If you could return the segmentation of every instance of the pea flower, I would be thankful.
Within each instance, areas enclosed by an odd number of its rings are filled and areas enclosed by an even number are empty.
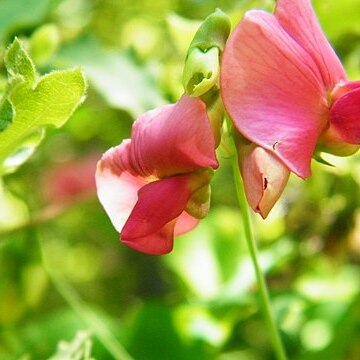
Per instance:
[[[174,236],[191,230],[208,212],[210,197],[210,180],[214,169],[218,167],[215,151],[215,141],[205,105],[199,98],[191,98],[184,95],[177,103],[163,106],[145,113],[136,120],[133,126],[131,139],[124,140],[121,144],[107,151],[97,165],[96,180],[98,197],[114,226],[119,231],[121,240],[126,245],[141,252],[158,255],[172,251]]]
[[[261,215],[265,220],[273,206],[279,198],[288,181],[290,172],[274,154],[259,146],[236,134],[236,142],[240,169],[244,184],[245,191],[249,204],[253,210]]]
[[[311,176],[310,164],[315,151],[329,152],[338,155],[349,155],[358,150],[360,142],[360,81],[351,82],[347,78],[342,65],[323,33],[312,8],[310,0],[278,0],[274,14],[259,10],[248,11],[230,37],[223,54],[221,76],[221,89],[224,106],[238,131],[248,140],[266,152],[261,152],[268,164],[261,170],[252,171],[259,175],[265,168],[272,171],[269,161],[276,163],[278,170],[270,176],[277,185],[272,191],[277,196],[270,196],[266,207],[271,209],[286,183],[277,179],[290,171],[303,178]],[[247,193],[248,198],[260,197],[264,192],[263,184]],[[242,154],[239,160],[246,163],[246,155]],[[251,180],[244,178],[245,186]],[[247,167],[242,172],[252,170]],[[261,159],[257,156],[257,163]],[[254,205],[254,210],[259,211]]]

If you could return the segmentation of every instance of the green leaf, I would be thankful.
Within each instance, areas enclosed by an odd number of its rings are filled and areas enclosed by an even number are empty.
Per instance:
[[[59,127],[63,125],[78,105],[83,99],[86,88],[86,84],[81,70],[78,68],[74,70],[56,71],[42,77],[34,89],[27,87],[23,87],[17,91],[10,95],[10,99],[16,111],[15,122],[22,123],[27,128],[35,126],[52,125]],[[30,117],[31,121],[28,121]]]
[[[19,39],[15,39],[8,49],[5,55],[5,63],[9,78],[0,106],[0,174],[14,169],[22,163],[32,154],[43,138],[44,134],[44,127],[49,126],[61,127],[84,99],[87,85],[83,74],[80,68],[69,70],[52,72],[38,79],[35,66]]]
[[[13,110],[11,105],[8,100],[4,99],[4,100],[0,107],[0,132],[1,132],[6,129],[8,125],[12,122],[13,114]]]
[[[32,83],[36,80],[36,72],[35,67],[32,61],[19,40],[19,39],[15,38],[14,42],[9,47],[5,56],[5,64],[10,77],[22,76],[23,80]]]
[[[0,162],[2,162],[15,151],[19,148],[19,144],[34,133],[45,126],[51,126],[60,127],[66,122],[73,112],[84,99],[86,88],[86,83],[82,72],[79,68],[74,70],[60,71],[51,73],[42,77],[33,89],[27,82],[13,89],[9,96],[9,100],[15,110],[15,114],[11,125],[6,128],[0,135]]]

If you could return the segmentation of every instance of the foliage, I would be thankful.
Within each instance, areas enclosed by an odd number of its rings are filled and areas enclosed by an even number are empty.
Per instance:
[[[41,140],[43,135],[43,128],[47,125],[58,127],[62,126],[84,98],[86,87],[85,79],[80,69],[60,71],[50,73],[38,78],[35,66],[19,40],[15,39],[5,54],[5,64],[8,74],[8,80],[2,100],[2,106],[0,111],[3,116],[0,137],[0,164],[2,164],[2,172],[6,172],[7,168],[12,168],[22,163],[30,155]]]

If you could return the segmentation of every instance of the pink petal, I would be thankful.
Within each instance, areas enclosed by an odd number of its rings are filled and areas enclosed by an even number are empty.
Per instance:
[[[330,95],[330,100],[331,104],[332,104],[342,96],[349,92],[350,91],[360,88],[360,80],[358,81],[342,81],[337,84],[332,91]]]
[[[286,31],[314,60],[321,74],[325,89],[330,90],[341,80],[346,79],[346,75],[339,59],[327,40],[320,26],[311,4],[310,0],[278,0],[275,12],[275,15],[281,25]]]
[[[190,183],[191,179],[189,175],[180,175],[152,182],[142,187],[138,192],[138,200],[125,225],[121,232],[121,236],[122,240],[135,239],[149,235],[158,231],[169,222],[177,218],[184,210],[188,201],[191,196],[192,191]]]
[[[145,176],[154,175],[158,177],[165,177],[188,172],[198,169],[200,167],[209,167],[216,168],[218,164],[215,153],[215,142],[205,105],[199,98],[191,98],[184,95],[176,104],[164,106],[148,112],[141,116],[133,125],[131,155],[131,160],[133,165],[137,172]]]
[[[332,106],[330,110],[330,132],[337,134],[342,141],[352,144],[360,144],[360,88],[355,88],[355,90],[350,91],[336,100]]]
[[[190,231],[195,228],[198,224],[199,223],[199,219],[197,219],[190,215],[186,212],[184,211],[179,217],[176,223],[174,231],[175,235],[181,235],[186,233]]]
[[[174,219],[156,232],[151,234],[134,239],[130,239],[128,240],[121,237],[121,241],[127,246],[141,252],[152,255],[161,255],[169,253],[173,247],[174,234],[174,230],[176,219]]]
[[[239,164],[244,183],[246,196],[250,205],[254,211],[259,213],[265,219],[281,195],[287,183],[290,172],[288,168],[271,153],[254,144],[247,145],[240,143],[238,147],[239,159]]]
[[[262,11],[249,11],[234,31],[226,46],[223,56],[221,78],[222,95],[225,107],[237,128],[246,138],[277,155],[293,172],[302,177],[310,176],[310,164],[317,140],[326,125],[328,112],[326,99],[323,93],[323,87],[320,73],[315,63],[308,53],[285,32],[274,16]]]
[[[139,189],[146,184],[145,180],[134,176],[130,173],[119,167],[121,156],[125,154],[128,147],[129,142],[125,141],[120,145],[107,151],[97,165],[96,180],[98,198],[103,206],[117,232],[121,232],[122,229],[136,203],[138,198],[137,194]]]
[[[141,252],[148,254],[155,255],[161,255],[166,254],[172,251],[173,247],[174,238],[174,234],[179,235],[183,234],[193,229],[200,221],[189,215],[184,211],[178,218],[173,220],[167,224],[158,231],[150,235],[134,239],[128,240],[121,239],[123,243],[129,247]]]

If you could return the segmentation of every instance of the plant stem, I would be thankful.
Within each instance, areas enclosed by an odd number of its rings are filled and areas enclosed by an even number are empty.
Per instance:
[[[236,189],[238,202],[243,220],[244,231],[251,258],[255,272],[262,308],[265,319],[276,356],[278,360],[286,360],[287,358],[282,342],[277,329],[271,307],[269,294],[264,276],[259,263],[257,246],[253,234],[249,209],[238,165],[238,159],[234,141],[231,137],[231,140],[233,149],[231,158],[232,164],[234,182]]]

